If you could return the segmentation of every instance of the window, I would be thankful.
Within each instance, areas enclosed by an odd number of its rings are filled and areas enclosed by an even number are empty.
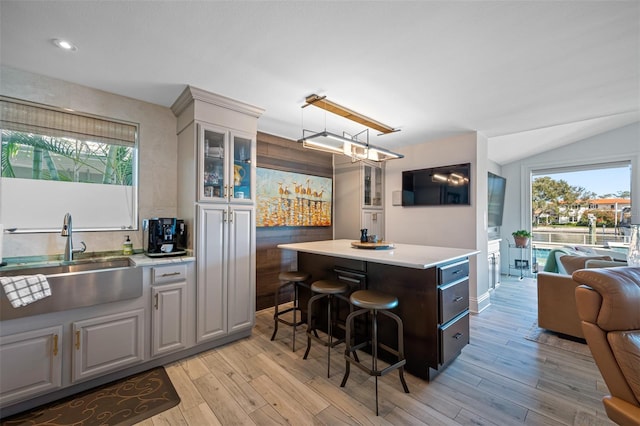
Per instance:
[[[27,102],[0,96],[1,120],[1,135],[0,222],[8,228],[17,228],[17,232],[59,231],[65,213],[70,212],[74,219],[74,229],[81,230],[137,229],[137,143],[138,125]]]

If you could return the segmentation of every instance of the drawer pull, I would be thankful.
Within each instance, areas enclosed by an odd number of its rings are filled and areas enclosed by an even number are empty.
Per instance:
[[[454,298],[453,302],[456,303],[454,302],[458,302],[464,299],[462,296],[457,296],[459,297]]]
[[[160,276],[162,277],[168,277],[178,275],[180,275],[180,272],[173,272],[169,273],[165,273]]]
[[[452,271],[452,275],[456,275],[462,272],[462,270],[454,270],[456,271]]]
[[[361,281],[357,279],[352,278],[340,275],[338,275],[338,279],[341,280],[342,280],[357,284],[360,284]]]
[[[452,337],[457,340],[461,338],[463,335],[463,334],[459,332],[454,335]]]

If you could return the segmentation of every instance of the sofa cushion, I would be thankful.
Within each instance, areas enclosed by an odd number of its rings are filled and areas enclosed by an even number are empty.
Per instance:
[[[562,255],[559,259],[566,273],[570,275],[577,270],[585,268],[585,264],[587,260],[605,260],[610,261],[613,259],[609,256],[584,256]]]

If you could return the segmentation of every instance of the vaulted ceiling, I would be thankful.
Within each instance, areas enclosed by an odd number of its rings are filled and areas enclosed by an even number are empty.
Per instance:
[[[402,131],[382,136],[371,133],[371,143],[391,149],[475,130],[489,137],[489,158],[502,164],[640,120],[640,1],[295,1],[0,1],[0,60],[2,64],[169,107],[187,84],[262,107],[266,110],[259,122],[259,131],[294,139],[301,137],[302,128],[356,133],[363,128],[311,108],[300,109],[306,96],[314,92]],[[79,48],[73,53],[60,50],[50,42],[55,38],[67,38]]]

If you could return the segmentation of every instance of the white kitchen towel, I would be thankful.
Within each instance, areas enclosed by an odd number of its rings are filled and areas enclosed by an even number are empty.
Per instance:
[[[0,282],[8,299],[14,308],[24,306],[46,297],[51,296],[51,290],[47,279],[45,275],[40,274],[33,275],[6,277],[0,277]]]

